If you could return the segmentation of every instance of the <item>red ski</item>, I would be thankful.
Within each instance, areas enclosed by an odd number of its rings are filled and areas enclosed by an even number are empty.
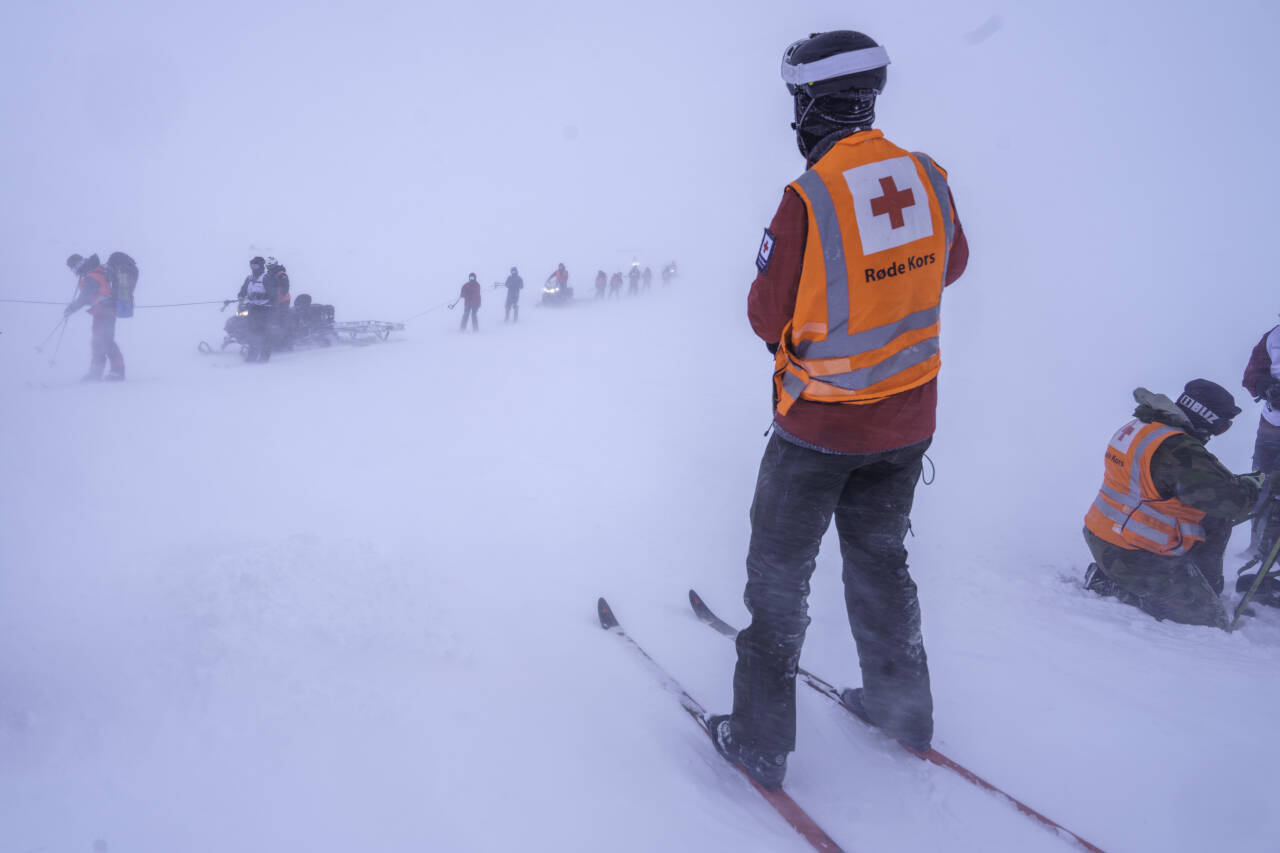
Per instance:
[[[629,635],[623,630],[605,599],[601,597],[598,601],[598,615],[601,627],[623,640],[642,656],[664,687],[678,699],[682,707],[710,738],[711,734],[706,710],[660,665]],[[740,768],[733,765],[779,814],[790,825],[817,850],[832,853],[842,853],[842,848],[783,790],[769,791],[760,786]]]
[[[950,770],[971,783],[1004,799],[1025,815],[1041,823],[1062,837],[1074,842],[1091,853],[1105,853],[1101,849],[1044,815],[935,749],[921,752],[896,739],[893,741],[916,757]],[[797,669],[801,680],[810,687],[834,702],[864,724],[873,727],[869,722],[854,712],[844,700],[841,691],[823,678],[801,667]],[[738,634],[737,630],[714,613],[694,590],[689,590],[689,600],[694,612],[700,620],[724,636],[734,638]]]

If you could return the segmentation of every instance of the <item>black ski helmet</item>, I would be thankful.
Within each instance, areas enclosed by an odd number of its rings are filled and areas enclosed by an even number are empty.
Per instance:
[[[83,256],[77,253],[73,253],[67,258],[66,262],[67,268],[73,272],[78,272],[80,266],[84,260]]]
[[[870,128],[874,121],[875,98],[884,90],[887,80],[888,53],[873,39],[857,31],[839,30],[813,34],[790,45],[785,52],[782,62],[782,78],[794,99],[795,121],[792,126],[796,130],[798,150],[807,158],[822,140],[835,133]]]
[[[471,281],[475,281],[477,277],[475,273],[474,272],[469,274],[468,280]]]

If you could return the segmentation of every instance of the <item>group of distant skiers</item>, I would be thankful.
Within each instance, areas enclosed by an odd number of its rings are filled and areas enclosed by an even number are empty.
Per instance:
[[[475,273],[470,273],[460,290],[458,298],[448,307],[453,308],[460,300],[464,308],[459,330],[465,332],[469,322],[473,332],[478,330],[478,311],[482,303],[482,288]],[[573,300],[573,291],[569,284],[569,272],[562,261],[545,280],[543,294],[543,304],[561,304]],[[520,293],[525,285],[517,267],[512,266],[505,282],[493,286],[507,289],[503,322],[518,322]],[[595,298],[602,299],[608,297],[621,295],[624,274],[616,271],[610,279],[601,269],[595,277]],[[629,293],[634,295],[651,287],[652,271],[648,266],[641,269],[639,262],[633,262],[628,274],[630,282]],[[667,285],[677,276],[677,265],[672,261],[661,269],[662,284]]]
[[[307,294],[300,295],[292,307],[291,284],[286,267],[273,257],[254,256],[235,299],[224,300],[223,306],[237,302],[237,315],[227,323],[228,339],[242,342],[246,361],[267,363],[277,342],[288,342],[320,320],[332,324],[332,306],[314,305]],[[92,315],[90,371],[82,377],[85,381],[102,379],[108,361],[112,368],[105,378],[114,382],[125,379],[124,357],[114,337],[117,318],[131,317],[138,276],[137,263],[124,252],[114,252],[103,265],[96,254],[87,257],[75,253],[67,258],[67,267],[78,277],[74,300],[64,309],[64,320],[83,307]],[[460,328],[478,331],[478,312],[482,302],[481,287],[474,272],[462,287],[458,299],[464,306]],[[566,266],[562,262],[547,278],[542,299],[550,305],[573,299]],[[504,322],[518,322],[520,293],[525,283],[514,265],[505,282],[494,287],[506,287]],[[641,282],[648,289],[652,271],[635,263],[630,270],[631,292],[638,293]],[[674,261],[661,270],[664,285],[677,275]],[[604,271],[599,272],[596,283],[597,297],[604,297]],[[615,273],[613,291],[621,290],[622,273]]]
[[[617,270],[610,276],[603,270],[599,270],[594,279],[595,299],[620,297],[624,280],[622,272]],[[626,276],[628,284],[628,294],[633,296],[650,289],[653,277],[652,269],[648,266],[641,268],[639,263],[633,261]],[[668,285],[676,276],[677,271],[675,261],[663,266],[660,274],[664,285]]]

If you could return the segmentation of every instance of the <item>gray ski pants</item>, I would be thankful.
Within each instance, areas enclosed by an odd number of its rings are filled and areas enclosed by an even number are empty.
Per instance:
[[[783,439],[775,432],[764,452],[751,511],[752,532],[747,560],[747,583],[744,599],[753,621],[737,637],[738,660],[734,676],[733,731],[743,742],[766,752],[787,753],[795,749],[795,678],[807,624],[807,598],[821,540],[834,515],[841,548],[847,614],[859,657],[867,713],[889,734],[918,743],[932,740],[932,703],[916,586],[909,574],[904,539],[909,529],[915,487],[929,440],[897,450],[865,455],[833,455],[805,448]]]

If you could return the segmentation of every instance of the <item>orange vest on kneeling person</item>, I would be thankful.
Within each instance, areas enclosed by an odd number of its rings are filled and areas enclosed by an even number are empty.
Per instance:
[[[808,214],[808,232],[795,310],[775,357],[775,394],[778,413],[785,415],[797,399],[846,404],[868,404],[925,384],[937,376],[940,367],[939,334],[940,302],[956,222],[944,171],[925,155],[904,151],[873,130],[859,132],[839,141],[790,187],[804,200]]]
[[[1157,422],[1145,423],[1135,418],[1119,430],[1109,442],[1106,453],[1103,484],[1098,496],[1086,514],[1085,526],[1095,535],[1109,543],[1128,550],[1141,550],[1160,555],[1181,555],[1206,537],[1201,525],[1206,513],[1186,505],[1176,498],[1161,498],[1150,474],[1150,462],[1160,445],[1174,435],[1185,434],[1183,430]]]

